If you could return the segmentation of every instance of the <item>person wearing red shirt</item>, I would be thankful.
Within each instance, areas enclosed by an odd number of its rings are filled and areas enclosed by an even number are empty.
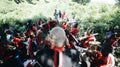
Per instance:
[[[89,42],[94,41],[96,41],[96,39],[94,35],[92,35],[92,30],[88,30],[85,34],[84,37],[80,37],[80,41],[83,42],[82,47],[85,48],[89,48],[90,44],[89,46]]]
[[[96,65],[93,67],[114,67],[115,65],[115,60],[113,55],[112,54],[112,50],[113,50],[112,46],[108,45],[107,45],[103,47],[102,52],[101,50],[102,56],[100,58],[93,62],[96,62],[94,64]]]

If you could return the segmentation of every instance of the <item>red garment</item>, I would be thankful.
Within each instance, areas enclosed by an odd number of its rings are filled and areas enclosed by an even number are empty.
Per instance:
[[[13,39],[13,43],[17,46],[15,47],[19,47],[18,43],[19,44],[22,40],[21,38],[17,38],[17,37]]]
[[[65,22],[63,25],[62,23],[62,27],[65,31],[67,28],[67,24]]]
[[[115,44],[119,41],[117,40],[120,40],[120,37],[114,41],[111,45],[112,47],[115,46],[117,45]]]
[[[6,51],[4,47],[3,49],[3,47],[0,43],[0,56],[4,57],[5,51]]]
[[[50,27],[49,23],[45,23],[47,24],[43,24],[42,28],[44,32],[45,31],[47,31],[51,28]]]
[[[33,67],[31,63],[29,62],[26,67]]]
[[[44,43],[45,45],[49,45],[49,41],[45,40]]]
[[[86,48],[90,47],[89,46],[89,42],[91,41],[95,41],[95,37],[94,36],[90,36],[88,37],[87,38],[87,39],[84,43],[83,47]]]
[[[75,36],[77,36],[79,31],[79,29],[77,28],[73,28],[69,31]]]
[[[32,49],[32,45],[31,44],[33,40],[31,37],[28,42],[28,53],[30,54],[30,58],[33,59],[34,59],[34,55]]]
[[[38,20],[38,25],[40,25],[44,22],[42,20]]]
[[[106,57],[102,57],[101,61],[102,59],[104,63],[105,64],[100,64],[100,67],[114,67],[115,63],[114,56],[111,54],[110,54]]]
[[[57,67],[57,52],[59,52],[59,67],[62,67],[62,57],[63,53],[61,53],[65,50],[64,47],[58,48],[59,47],[52,46],[51,50],[52,49],[55,51],[54,56],[54,67]]]
[[[66,18],[65,17],[65,14],[62,14],[62,19]]]
[[[42,39],[41,34],[40,36],[41,33],[39,31],[36,37],[36,41],[38,45],[39,46],[40,46]]]
[[[68,43],[70,43],[70,47],[73,48],[74,48],[74,40],[73,40]]]
[[[25,32],[25,34],[28,38],[31,34],[32,32],[32,30],[28,30],[30,31]]]
[[[67,48],[70,48],[68,49],[72,48],[70,45],[71,44],[67,45]]]
[[[99,57],[99,59],[93,61],[95,65],[95,67],[114,67],[115,63],[114,58],[112,54],[109,54],[109,55],[105,57],[103,56]]]
[[[32,30],[35,31],[37,31],[37,27],[35,26],[33,26]]]
[[[96,51],[94,52],[95,56],[95,57],[93,61],[96,62],[100,59],[102,58],[102,53],[100,51]]]
[[[56,21],[52,20],[48,21],[48,24],[50,29],[57,26],[55,25],[57,24]]]

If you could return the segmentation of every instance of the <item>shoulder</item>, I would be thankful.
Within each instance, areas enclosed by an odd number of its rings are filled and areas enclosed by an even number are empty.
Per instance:
[[[114,57],[111,53],[107,56],[111,58],[112,61],[113,59],[113,62],[115,58]]]
[[[48,55],[52,53],[52,55],[54,51],[48,48],[43,48],[45,49],[41,49],[41,50],[37,52],[36,56],[40,56],[44,54],[48,54]]]
[[[46,67],[53,67],[53,57],[54,53],[51,49],[45,48],[37,52],[36,57],[37,62],[38,61],[41,66]]]
[[[64,54],[72,59],[72,61],[78,61],[79,57],[79,52],[77,50],[73,49],[69,49],[65,50]]]

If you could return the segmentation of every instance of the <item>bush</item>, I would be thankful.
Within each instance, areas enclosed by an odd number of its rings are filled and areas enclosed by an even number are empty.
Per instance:
[[[115,50],[115,56],[118,58],[120,58],[120,48],[119,48]]]

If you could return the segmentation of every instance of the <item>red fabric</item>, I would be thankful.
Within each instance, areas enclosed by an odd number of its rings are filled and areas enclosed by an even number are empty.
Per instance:
[[[56,26],[56,21],[52,20],[51,20],[49,21],[48,22],[49,28],[52,28]]]
[[[75,36],[77,36],[79,31],[79,29],[77,28],[73,28],[69,31]]]
[[[51,49],[53,49],[55,51],[54,56],[54,67],[57,67],[57,52],[59,52],[60,56],[59,57],[59,61],[60,59],[59,64],[60,66],[58,67],[62,67],[62,60],[61,62],[62,58],[62,52],[65,50],[64,47],[58,48],[54,46],[53,45]]]
[[[49,23],[47,23],[42,26],[43,27],[43,31],[46,31],[50,29],[50,27]]]
[[[13,41],[17,48],[18,47],[20,46],[18,44],[23,40],[21,38],[17,38],[17,37],[13,39]]]
[[[67,25],[68,24],[64,23],[63,22],[62,27],[65,31],[67,29]]]
[[[34,55],[32,50],[30,49],[32,49],[31,42],[32,44],[32,39],[30,39],[28,43],[28,51],[30,55],[30,58],[33,59],[34,59]]]
[[[112,46],[112,47],[116,45],[117,42],[120,38],[120,36],[118,39],[113,42],[111,46]]]
[[[100,59],[102,57],[102,53],[100,51],[96,51],[95,54],[96,54],[98,59]]]
[[[2,46],[0,43],[0,54],[3,58],[6,50],[2,47]]]
[[[1,44],[0,47],[0,56],[1,56],[3,60],[7,60],[13,58],[13,55],[11,54],[6,55],[7,51],[6,47],[5,49]]]
[[[90,41],[94,41],[94,36],[89,36],[85,42],[84,41],[84,46],[82,47],[87,48],[89,47],[89,43]]]
[[[107,63],[107,58],[109,57],[103,57],[100,59],[101,63],[100,62],[99,67],[103,65],[106,65]]]
[[[36,41],[38,45],[39,46],[40,46],[42,39],[41,34],[40,36],[40,31],[36,37]]]
[[[32,30],[35,31],[37,31],[37,27],[35,26],[33,26]]]
[[[25,32],[25,35],[29,37],[31,35],[32,31],[33,30],[28,30],[30,31]]]
[[[102,53],[99,51],[95,51],[94,53],[96,57],[94,58],[94,62],[95,62],[102,58]]]
[[[40,25],[44,22],[42,20],[38,20],[38,25]]]
[[[62,14],[62,19],[66,18],[65,17],[65,14]]]
[[[29,62],[26,67],[33,67],[31,63]]]
[[[69,44],[70,42],[70,47],[73,48],[74,48],[74,41],[70,41]]]
[[[111,57],[112,56],[107,55],[109,56],[104,57],[103,55],[98,61],[95,61],[97,65],[95,66],[98,67],[109,67],[110,64],[110,66],[111,67],[111,63],[112,65],[114,63]]]
[[[95,67],[99,67],[103,65],[106,65],[107,63],[107,57],[103,57],[103,55],[101,58],[94,61],[92,61],[96,63],[94,63],[95,65]]]
[[[49,41],[45,40],[44,43],[46,45],[50,44],[49,43]]]
[[[5,61],[6,60],[13,58],[13,55],[8,55],[10,56],[5,57]]]
[[[67,45],[67,48],[71,48],[71,46],[69,45]]]

